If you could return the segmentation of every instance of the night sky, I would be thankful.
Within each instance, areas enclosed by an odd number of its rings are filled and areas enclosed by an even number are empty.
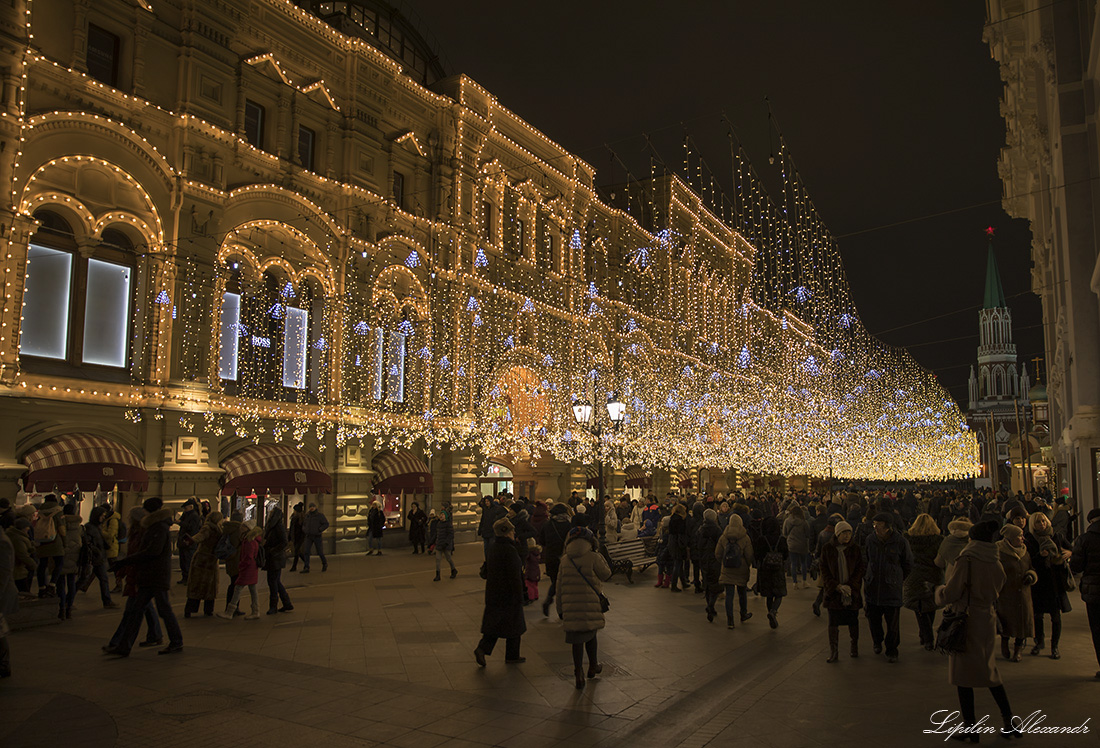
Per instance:
[[[696,142],[709,166],[720,178],[731,170],[725,112],[759,173],[776,184],[765,97],[817,207],[839,242],[854,298],[866,328],[889,344],[908,347],[917,360],[936,374],[965,410],[969,367],[976,361],[977,313],[983,297],[988,224],[997,228],[996,250],[1021,362],[1042,355],[1041,306],[1030,290],[1030,234],[1026,221],[1012,220],[1001,210],[997,160],[1006,135],[998,106],[1003,87],[983,36],[983,4],[953,0],[913,4],[776,0],[765,2],[597,2],[505,3],[410,0],[442,54],[449,73],[465,72],[536,128],[596,167],[599,184],[624,181],[625,167],[611,158],[608,145],[638,179],[650,175],[643,133],[648,134],[668,166],[682,164],[685,132]]]

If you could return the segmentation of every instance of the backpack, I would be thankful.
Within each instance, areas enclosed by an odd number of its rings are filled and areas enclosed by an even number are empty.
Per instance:
[[[729,569],[740,568],[743,560],[743,551],[740,543],[736,538],[732,538],[728,541],[727,546],[723,559],[723,567]]]
[[[45,516],[40,513],[34,523],[33,528],[35,543],[39,545],[51,542],[57,538],[57,531],[53,516]]]
[[[228,533],[223,533],[220,538],[214,549],[214,555],[219,560],[226,560],[235,554],[238,550]]]
[[[765,542],[768,546],[769,550],[764,556],[762,560],[761,569],[773,571],[778,571],[783,569],[783,558],[782,553],[765,538]]]

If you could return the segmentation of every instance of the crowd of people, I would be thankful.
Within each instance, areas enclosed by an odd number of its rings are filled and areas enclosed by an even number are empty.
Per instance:
[[[573,650],[577,688],[600,672],[596,636],[608,607],[601,583],[612,574],[597,537],[611,543],[642,538],[656,559],[656,588],[701,593],[708,622],[718,617],[717,602],[724,597],[727,629],[750,620],[749,594],[763,598],[770,628],[779,628],[779,608],[790,588],[817,588],[812,613],[827,616],[828,664],[840,661],[840,631],[847,628],[851,657],[858,657],[862,612],[875,654],[894,664],[899,660],[903,609],[912,610],[919,643],[929,652],[936,649],[938,611],[969,611],[971,647],[950,657],[949,680],[958,687],[963,722],[973,726],[973,688],[990,688],[1010,727],[1011,710],[997,669],[996,648],[1004,661],[1019,663],[1029,640],[1031,655],[1059,660],[1063,615],[1072,609],[1069,593],[1080,587],[1098,663],[1100,659],[1100,509],[1089,512],[1079,535],[1076,514],[1064,495],[949,491],[860,492],[855,490],[822,495],[812,493],[680,496],[602,499],[602,508],[575,492],[566,502],[518,500],[507,494],[483,498],[479,528],[485,551],[485,611],[476,660],[482,667],[498,638],[507,640],[506,663],[521,663],[520,642],[526,627],[521,609],[536,600],[543,567],[550,582],[541,609],[547,617],[554,602]],[[581,666],[585,651],[590,663],[586,673]],[[977,737],[960,730],[959,739]]]

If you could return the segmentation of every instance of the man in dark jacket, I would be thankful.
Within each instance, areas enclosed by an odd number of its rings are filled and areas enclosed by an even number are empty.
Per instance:
[[[1070,571],[1081,574],[1080,591],[1085,604],[1095,653],[1100,664],[1100,509],[1092,509],[1087,516],[1088,528],[1076,540],[1070,562]],[[1100,670],[1095,677],[1100,680]]]
[[[482,511],[478,527],[478,534],[483,540],[483,547],[486,559],[491,545],[494,541],[494,533],[493,529],[495,522],[504,517],[507,512],[499,503],[490,496],[484,496],[481,503]]]
[[[481,629],[482,637],[474,653],[475,659],[480,667],[486,667],[485,657],[491,654],[499,637],[506,639],[505,663],[525,663],[525,658],[520,656],[521,636],[527,630],[523,611],[524,597],[523,569],[516,545],[514,527],[507,518],[496,521],[493,527],[495,539],[489,550],[485,565],[486,574],[485,605]]]
[[[556,584],[565,542],[571,527],[566,506],[562,504],[554,504],[550,511],[548,520],[540,529],[537,542],[543,549],[543,557],[545,562],[546,574],[550,579],[550,587],[542,606],[544,618],[549,616],[549,610],[556,592]]]
[[[885,652],[888,662],[897,662],[900,637],[900,611],[903,601],[903,581],[912,568],[912,553],[907,541],[893,526],[894,516],[885,512],[881,512],[873,517],[873,532],[868,535],[864,551],[867,561],[867,569],[864,577],[866,613],[876,655],[881,653],[885,641]],[[883,620],[886,624],[885,638],[883,631]]]
[[[114,570],[128,566],[135,566],[134,579],[137,591],[132,607],[128,605],[124,618],[125,630],[117,647],[108,649],[106,653],[127,657],[139,632],[143,611],[150,601],[154,600],[159,616],[163,619],[170,643],[158,654],[173,654],[183,651],[183,640],[181,630],[171,607],[169,592],[171,585],[171,554],[170,529],[173,514],[171,510],[163,507],[163,501],[157,497],[150,497],[143,502],[142,506],[148,514],[140,521],[143,531],[140,550],[136,553],[131,553],[114,565]]]
[[[322,562],[322,572],[327,571],[327,560],[323,551],[321,536],[324,531],[329,527],[329,523],[324,514],[319,511],[315,503],[310,503],[307,511],[302,521],[302,529],[304,537],[304,542],[302,547],[303,561],[303,569],[301,573],[310,573],[310,552],[315,549]]]
[[[181,580],[177,584],[187,584],[191,561],[195,553],[194,543],[190,543],[190,538],[199,532],[203,521],[198,501],[194,496],[183,504],[181,514],[178,521],[177,546],[181,576]]]

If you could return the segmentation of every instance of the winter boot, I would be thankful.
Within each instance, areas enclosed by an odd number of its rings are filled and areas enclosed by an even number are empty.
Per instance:
[[[839,627],[829,626],[828,631],[830,654],[827,660],[827,663],[834,663],[838,662],[839,656]]]
[[[237,605],[227,605],[224,611],[217,612],[215,615],[220,618],[228,620],[232,620],[237,610]]]
[[[853,658],[858,658],[858,643],[859,637],[858,632],[858,628],[851,626],[850,629],[851,644],[850,655]]]
[[[658,572],[658,576],[657,583],[653,586],[656,588],[660,588],[664,587],[665,579],[665,574]]]
[[[1036,639],[1035,645],[1030,652],[1031,656],[1036,656],[1040,654],[1045,645],[1044,639]]]
[[[1005,636],[1001,636],[1001,653],[1003,657],[1007,660],[1011,660],[1011,654],[1009,648],[1009,637]]]
[[[1021,662],[1021,652],[1023,645],[1023,640],[1017,639],[1013,646],[1013,650],[1010,659],[1013,662]]]

